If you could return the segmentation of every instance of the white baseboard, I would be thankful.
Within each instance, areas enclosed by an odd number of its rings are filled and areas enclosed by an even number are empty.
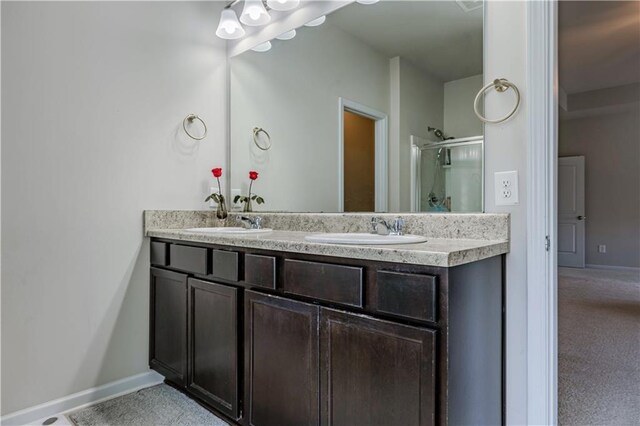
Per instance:
[[[604,265],[590,264],[586,264],[585,266],[586,268],[597,269],[615,270],[626,271],[633,271],[640,272],[640,267],[634,267],[618,266]]]
[[[19,426],[32,424],[38,420],[77,409],[135,391],[164,382],[164,377],[154,371],[150,371],[143,373],[128,377],[96,387],[92,388],[54,400],[32,407],[8,414],[0,418],[0,424],[10,426]]]

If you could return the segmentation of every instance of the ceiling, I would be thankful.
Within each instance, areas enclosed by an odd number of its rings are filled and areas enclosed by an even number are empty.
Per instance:
[[[559,74],[560,86],[569,94],[577,93],[640,82],[640,1],[561,1],[559,5]]]
[[[335,26],[363,41],[390,58],[400,56],[445,82],[483,73],[483,13],[481,7],[467,13],[454,1],[381,1],[372,5],[362,5],[355,3],[341,9],[328,16],[327,23]]]

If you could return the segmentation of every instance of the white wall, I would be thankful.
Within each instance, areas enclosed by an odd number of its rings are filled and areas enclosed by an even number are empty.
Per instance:
[[[389,114],[389,70],[387,58],[356,38],[327,23],[316,28],[301,28],[293,40],[276,43],[267,53],[247,52],[231,59],[231,123],[232,189],[239,188],[244,195],[248,190],[248,170],[257,170],[261,175],[254,185],[253,192],[265,197],[266,203],[254,210],[323,211],[338,211],[338,140],[339,96]],[[273,145],[269,151],[262,151],[253,144],[252,131],[253,127],[262,127],[270,133]]]
[[[443,112],[444,90],[443,82],[432,76],[422,69],[418,68],[402,58],[392,58],[392,66],[397,66],[397,79],[392,81],[392,92],[397,91],[399,95],[398,113],[391,116],[399,118],[398,138],[391,138],[392,144],[397,142],[398,146],[395,150],[393,145],[390,149],[390,194],[395,198],[391,198],[390,211],[406,212],[411,210],[411,174],[410,170],[411,156],[411,147],[410,136],[414,135],[426,139],[432,139],[426,128],[430,126],[442,129],[443,121]],[[398,61],[396,65],[393,61]]]
[[[640,111],[637,105],[625,111],[596,116],[561,121],[559,127],[559,156],[585,155],[586,247],[586,263],[593,265],[640,267],[640,193],[637,186],[640,180]],[[601,243],[607,246],[607,253],[598,253],[598,247]]]
[[[506,212],[511,214],[511,248],[506,261],[506,402],[507,423],[511,425],[523,425],[527,423],[527,323],[526,240],[527,130],[526,103],[527,89],[526,85],[527,31],[527,3],[519,1],[485,1],[485,67],[484,74],[485,84],[496,78],[506,78],[517,85],[523,97],[518,113],[506,123],[485,126],[485,206],[487,212]],[[520,204],[516,206],[495,206],[494,172],[516,169],[519,173],[519,194]],[[513,94],[508,92],[497,94],[493,91],[486,97],[485,112],[490,117],[504,116],[513,105]]]
[[[214,164],[225,166],[225,45],[213,35],[221,3],[203,2],[2,2],[2,238],[2,414],[14,411],[147,370],[148,332],[148,248],[142,236],[142,210],[147,209],[200,209],[210,182],[210,170]],[[200,114],[209,127],[209,136],[199,144],[187,139],[181,131],[182,119],[190,112]]]
[[[476,116],[473,109],[473,103],[476,95],[483,86],[483,74],[477,75],[457,80],[449,81],[444,84],[444,125],[443,129],[446,135],[461,138],[483,135],[483,124]]]

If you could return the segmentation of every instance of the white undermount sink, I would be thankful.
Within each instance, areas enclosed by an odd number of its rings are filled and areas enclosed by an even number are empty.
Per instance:
[[[335,244],[379,245],[410,244],[415,243],[419,243],[427,241],[426,237],[415,235],[383,235],[368,233],[324,233],[322,234],[316,234],[305,236],[305,240],[311,242]]]
[[[255,229],[251,229],[240,227],[208,227],[203,228],[192,228],[186,229],[186,231],[210,234],[260,234],[272,232],[272,229],[268,228]]]

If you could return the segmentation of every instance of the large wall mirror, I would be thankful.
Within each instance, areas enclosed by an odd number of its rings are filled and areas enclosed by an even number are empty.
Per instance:
[[[303,212],[479,212],[483,210],[483,124],[474,114],[473,103],[476,93],[483,87],[483,1],[461,1],[382,1],[369,5],[350,3],[328,15],[322,25],[297,27],[295,35],[287,33],[271,41],[271,46],[260,45],[230,58],[230,121],[231,195],[248,193],[248,171],[253,170],[260,174],[252,190],[266,201],[255,210]]]

